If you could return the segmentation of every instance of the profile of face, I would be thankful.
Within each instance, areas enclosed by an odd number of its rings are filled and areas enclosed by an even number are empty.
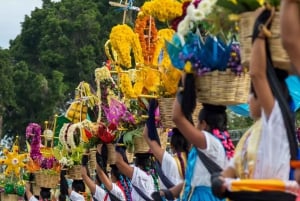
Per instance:
[[[249,108],[250,112],[250,116],[254,119],[257,119],[261,117],[261,106],[258,100],[254,95],[253,93],[250,93],[248,99]]]

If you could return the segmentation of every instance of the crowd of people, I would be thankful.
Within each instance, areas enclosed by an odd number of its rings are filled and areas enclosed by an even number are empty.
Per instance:
[[[258,9],[258,15],[252,34],[252,53],[250,65],[251,87],[249,98],[250,113],[254,123],[242,137],[235,148],[227,130],[226,106],[204,104],[199,114],[198,122],[191,121],[190,114],[192,110],[186,110],[186,104],[193,108],[194,102],[186,96],[186,92],[192,93],[184,76],[173,106],[173,121],[176,127],[171,130],[170,144],[171,152],[162,148],[156,130],[154,110],[157,106],[157,101],[151,99],[148,111],[149,116],[143,132],[144,139],[151,149],[150,153],[135,153],[135,164],[129,164],[125,154],[126,146],[116,146],[116,163],[110,165],[110,172],[106,172],[107,162],[107,153],[105,145],[98,145],[96,157],[97,164],[96,171],[96,180],[92,179],[87,167],[88,159],[87,155],[83,155],[81,172],[82,180],[72,180],[66,179],[65,172],[61,172],[60,191],[59,195],[54,196],[49,189],[41,189],[40,200],[66,200],[79,201],[87,199],[81,194],[88,188],[92,195],[92,200],[99,201],[125,201],[174,200],[179,199],[185,201],[215,201],[229,198],[235,201],[273,200],[296,200],[299,187],[296,181],[300,182],[300,169],[291,174],[290,160],[297,160],[297,148],[294,118],[292,111],[293,104],[286,85],[285,80],[289,75],[286,71],[273,68],[268,51],[268,31],[272,17],[272,10],[266,8]],[[283,45],[290,58],[292,71],[300,76],[300,25],[299,0],[282,0],[280,11],[281,36]],[[291,192],[275,190],[255,192],[244,190],[236,194],[231,191],[229,183],[238,180],[265,180],[274,179],[285,182],[291,182]],[[26,196],[29,201],[39,200],[31,193],[30,185],[26,185]]]

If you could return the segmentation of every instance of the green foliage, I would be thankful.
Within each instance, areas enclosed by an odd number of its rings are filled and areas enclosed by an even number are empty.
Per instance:
[[[253,120],[249,117],[247,117],[241,116],[230,111],[227,112],[228,116],[228,129],[231,130],[246,129],[250,127],[253,123]]]

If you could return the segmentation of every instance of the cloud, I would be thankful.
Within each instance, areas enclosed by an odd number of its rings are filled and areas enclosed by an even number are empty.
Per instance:
[[[21,24],[24,20],[25,15],[30,15],[32,10],[33,10],[37,7],[41,8],[42,2],[41,0],[0,0],[0,47],[5,48],[9,48],[9,40],[14,39],[19,33],[20,35],[21,28]]]

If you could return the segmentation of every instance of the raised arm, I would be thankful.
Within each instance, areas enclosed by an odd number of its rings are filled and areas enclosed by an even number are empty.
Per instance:
[[[124,152],[125,152],[124,148],[118,147],[116,149],[116,165],[121,173],[127,177],[131,179],[132,179],[134,171],[134,168],[129,165],[129,164],[124,161],[123,157],[119,152],[123,153]],[[121,149],[123,150],[120,150]]]
[[[266,72],[267,66],[266,49],[265,47],[266,43],[265,39],[266,37],[263,31],[259,31],[257,25],[254,29],[254,33],[258,31],[258,37],[254,36],[254,41],[252,47],[251,53],[250,68],[250,74],[253,85],[258,99],[263,109],[266,116],[269,117],[271,113],[274,106],[275,100],[269,84]],[[257,10],[260,14],[257,20],[258,24],[265,24],[267,20],[269,20],[272,12],[269,10],[263,9],[265,10]]]
[[[88,155],[83,155],[82,159],[82,163],[81,172],[82,178],[84,182],[90,190],[90,191],[94,196],[96,189],[96,185],[92,179],[88,176],[87,169],[88,159]]]
[[[161,165],[163,157],[165,150],[161,148],[161,147],[158,143],[157,141],[153,140],[150,139],[148,135],[148,129],[146,125],[144,128],[143,134],[144,138],[149,146],[152,152],[152,153],[155,157],[160,163]]]
[[[174,102],[173,109],[173,120],[176,125],[176,126],[189,142],[197,147],[201,149],[206,149],[207,146],[205,134],[201,131],[196,128],[192,123],[190,123],[184,115],[182,111],[180,103],[178,101],[178,96]]]
[[[292,65],[295,69],[294,69],[300,76],[300,21],[300,14],[299,9],[300,1],[298,0],[281,0],[280,17],[281,36],[283,45],[287,52],[290,58]]]
[[[101,155],[98,151],[96,154],[96,159],[97,163],[96,170],[99,178],[104,185],[108,191],[111,191],[113,187],[112,184],[111,180],[108,177],[104,171],[103,160]]]

